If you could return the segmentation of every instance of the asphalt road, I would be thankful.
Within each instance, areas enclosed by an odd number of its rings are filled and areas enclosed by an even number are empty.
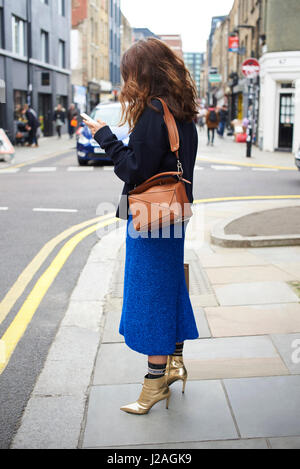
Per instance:
[[[72,170],[77,166],[75,152],[50,159],[44,162],[22,167],[15,174],[0,173],[0,298],[2,299],[28,264],[48,241],[68,228],[97,216],[96,210],[100,203],[107,202],[117,203],[122,186],[122,182],[118,180],[112,171],[112,167],[104,169],[100,166],[94,166],[89,170]],[[98,240],[97,234],[92,234],[83,240],[75,249],[46,294],[0,378],[0,448],[8,448],[14,432],[17,427],[28,399],[41,370],[51,344],[66,310],[69,298],[92,247]],[[300,173],[293,171],[256,171],[251,168],[243,167],[239,170],[210,163],[197,162],[194,179],[194,199],[236,196],[291,195],[300,195]],[[52,261],[62,244],[60,244],[49,256],[35,275],[0,326],[0,338],[5,332],[40,276]],[[37,211],[36,209],[55,209],[55,211]],[[67,213],[56,210],[73,210]]]

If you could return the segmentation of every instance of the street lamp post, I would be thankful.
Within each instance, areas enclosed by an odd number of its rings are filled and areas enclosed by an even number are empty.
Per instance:
[[[32,104],[32,89],[31,76],[30,65],[30,61],[32,54],[32,46],[31,25],[31,11],[32,13],[31,6],[31,0],[27,0],[26,6],[27,32],[27,102],[29,106]]]

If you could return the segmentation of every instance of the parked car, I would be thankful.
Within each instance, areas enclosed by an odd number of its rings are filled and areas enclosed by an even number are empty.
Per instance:
[[[299,171],[300,171],[300,146],[297,153],[296,152],[295,161],[296,165]]]
[[[76,133],[77,137],[77,154],[78,164],[82,166],[87,165],[90,160],[105,162],[113,162],[99,145],[92,136],[90,129],[83,123],[78,129]],[[120,127],[118,125],[120,121],[121,113],[121,103],[106,103],[98,104],[91,113],[90,117],[95,120],[100,119],[108,124],[112,131],[117,137],[118,139],[123,141],[124,144],[128,144],[129,138],[129,131],[128,124]]]

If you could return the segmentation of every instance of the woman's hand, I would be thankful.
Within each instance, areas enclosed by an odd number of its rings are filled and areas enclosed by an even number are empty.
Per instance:
[[[85,120],[83,120],[84,124],[88,126],[91,131],[93,138],[95,134],[95,133],[102,128],[106,126],[107,126],[107,124],[99,119],[98,118],[97,123],[95,123]]]

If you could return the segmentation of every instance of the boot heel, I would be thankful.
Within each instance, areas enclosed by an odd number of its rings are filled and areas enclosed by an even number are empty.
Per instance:
[[[168,409],[170,397],[170,393],[166,400],[166,409]]]
[[[187,378],[183,380],[182,394],[183,393],[185,392],[185,389]]]

